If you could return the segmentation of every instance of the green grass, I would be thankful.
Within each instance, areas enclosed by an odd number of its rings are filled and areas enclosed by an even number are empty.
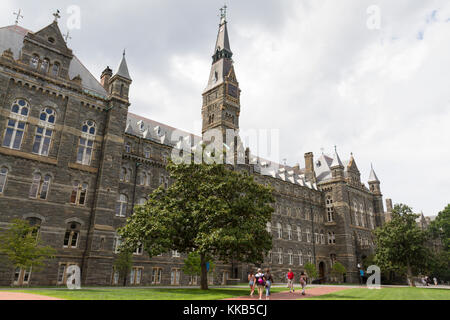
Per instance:
[[[8,292],[21,292],[48,296],[70,300],[217,300],[229,298],[249,295],[249,289],[239,288],[213,288],[206,291],[194,288],[190,289],[137,289],[83,289],[79,290],[57,289],[52,289],[42,290],[38,289],[28,290],[8,290]],[[272,293],[287,291],[287,288],[272,288]]]
[[[350,289],[316,297],[304,299],[307,300],[450,300],[450,290],[446,289],[434,289],[412,288],[392,288],[372,289],[363,288],[359,289]]]

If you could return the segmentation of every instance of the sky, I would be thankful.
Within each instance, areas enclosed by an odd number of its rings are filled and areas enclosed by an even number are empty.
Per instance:
[[[304,164],[304,153],[313,152],[316,159],[322,152],[332,155],[335,145],[342,160],[348,159],[353,152],[363,183],[368,180],[371,162],[379,178],[384,197],[411,206],[416,212],[434,216],[450,202],[450,2],[446,0],[270,0],[228,0],[228,27],[236,74],[242,90],[240,124],[242,130],[279,130],[279,159],[284,159],[288,165]],[[1,0],[0,5],[0,26],[15,24],[13,13],[22,10],[21,26],[36,32],[51,23],[56,9],[61,11],[60,27],[63,33],[70,29],[69,47],[97,78],[108,65],[116,70],[125,47],[128,66],[133,82],[130,94],[131,112],[197,134],[201,133],[201,95],[207,83],[219,22],[219,8],[223,6],[223,0],[78,1],[52,0],[43,1]]]

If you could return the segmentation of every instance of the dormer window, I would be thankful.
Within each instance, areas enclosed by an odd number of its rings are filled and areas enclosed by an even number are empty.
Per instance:
[[[145,127],[144,123],[141,119],[141,121],[138,121],[137,124],[139,128],[140,131],[144,131]]]

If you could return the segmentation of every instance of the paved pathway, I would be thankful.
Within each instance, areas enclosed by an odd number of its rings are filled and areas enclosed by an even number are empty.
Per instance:
[[[352,289],[352,287],[314,287],[306,290],[306,295],[301,295],[301,290],[297,290],[293,293],[288,292],[274,293],[270,295],[270,300],[295,300],[328,294],[344,290]],[[226,300],[258,300],[259,298],[256,291],[253,297],[247,296],[233,298],[225,299]],[[265,291],[262,299],[265,300]]]
[[[0,300],[62,300],[64,299],[59,299],[57,298],[40,295],[30,294],[26,293],[12,292],[0,292]]]

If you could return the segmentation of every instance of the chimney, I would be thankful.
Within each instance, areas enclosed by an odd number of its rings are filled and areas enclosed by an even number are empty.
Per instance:
[[[305,159],[305,177],[307,181],[315,183],[316,182],[316,178],[314,168],[314,156],[312,152],[308,152],[310,153],[305,153],[304,157]]]
[[[109,93],[109,81],[112,76],[112,70],[111,70],[108,65],[107,68],[102,72],[101,77],[101,84],[105,90]]]

